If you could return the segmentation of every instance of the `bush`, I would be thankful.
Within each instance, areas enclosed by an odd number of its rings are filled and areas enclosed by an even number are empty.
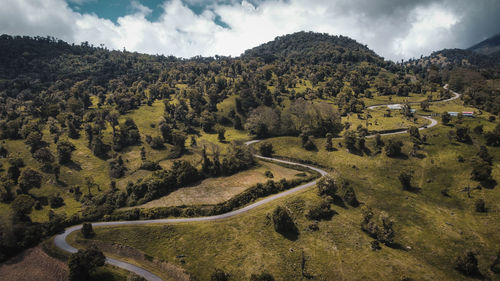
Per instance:
[[[164,139],[160,136],[156,136],[152,138],[150,144],[151,148],[158,150],[164,148]]]
[[[273,153],[273,145],[270,143],[264,143],[259,146],[259,151],[262,156],[267,157],[271,157]]]
[[[485,205],[485,201],[482,199],[478,199],[475,203],[475,208],[477,212],[487,212],[486,206]]]
[[[265,176],[269,178],[274,178],[273,173],[271,171],[267,170],[265,173]]]
[[[81,232],[84,238],[89,239],[87,238],[91,238],[95,236],[95,232],[93,230],[92,224],[90,223],[83,223],[82,225]]]
[[[470,250],[466,252],[464,256],[460,256],[456,258],[455,264],[455,268],[463,274],[467,276],[474,276],[479,274],[480,273],[478,267],[478,261],[476,257],[476,253]]]
[[[310,220],[329,220],[335,213],[335,211],[331,209],[330,203],[326,200],[322,200],[318,205],[315,205],[310,208],[306,214],[306,217]]]
[[[162,169],[160,165],[157,163],[152,161],[146,160],[145,162],[144,160],[140,167],[140,169],[144,170],[153,171],[160,170]]]
[[[30,168],[25,168],[27,169],[23,170],[19,179],[19,185],[21,189],[24,193],[27,193],[30,189],[35,188],[40,188],[42,180],[42,175],[38,172]]]
[[[327,175],[326,175],[320,179],[317,183],[318,193],[321,196],[329,196],[333,197],[337,194],[338,187],[335,181],[331,176]]]
[[[273,211],[272,217],[272,221],[273,221],[275,231],[283,235],[292,234],[296,234],[297,232],[297,228],[294,222],[286,208],[279,206]]]
[[[64,199],[58,194],[54,195],[49,197],[49,204],[51,208],[58,208],[64,205]]]
[[[401,154],[401,150],[403,146],[403,143],[400,141],[389,139],[385,147],[385,151],[387,156],[392,157],[397,156]]]
[[[229,274],[225,273],[224,271],[220,269],[216,269],[211,275],[210,281],[228,281],[229,279]]]
[[[69,279],[72,281],[84,281],[89,279],[91,274],[94,273],[97,267],[103,266],[105,262],[105,258],[102,252],[95,246],[91,246],[91,247],[85,250],[78,250],[78,252],[71,255],[68,261],[69,273]]]
[[[401,183],[404,190],[411,190],[412,187],[411,184],[412,175],[409,173],[405,172],[401,172],[398,178]]]

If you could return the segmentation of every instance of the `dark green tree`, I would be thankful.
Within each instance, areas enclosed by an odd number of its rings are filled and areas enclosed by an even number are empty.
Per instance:
[[[69,273],[69,277],[70,281],[85,281],[90,280],[91,275],[94,273],[97,268],[104,265],[105,261],[105,257],[101,251],[95,246],[92,246],[87,249],[83,250],[78,250],[78,252],[71,255],[68,261]]]

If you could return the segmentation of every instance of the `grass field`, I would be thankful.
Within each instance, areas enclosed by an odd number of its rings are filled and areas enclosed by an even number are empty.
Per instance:
[[[274,177],[271,179],[277,181],[281,179],[289,179],[299,178],[295,175],[302,172],[295,170],[283,167],[279,165],[267,162],[259,161],[259,166],[236,174],[231,176],[206,179],[196,185],[179,189],[166,196],[139,206],[137,207],[144,208],[174,206],[208,204],[215,204],[226,201],[257,183],[263,183],[270,179],[264,175],[266,171],[271,171]]]
[[[472,190],[470,199],[462,189],[467,186],[474,187],[479,183],[470,180],[471,165],[468,160],[476,154],[482,140],[473,134],[474,144],[464,144],[448,140],[447,133],[450,127],[439,125],[425,132],[428,137],[428,144],[423,146],[422,158],[389,158],[384,155],[355,155],[338,146],[338,140],[333,143],[339,150],[330,153],[324,150],[324,139],[315,140],[319,151],[311,152],[302,149],[298,138],[284,137],[267,140],[272,143],[277,155],[309,160],[334,169],[336,173],[351,181],[362,204],[371,207],[376,213],[385,212],[395,219],[396,242],[402,245],[400,249],[384,247],[381,251],[372,251],[369,244],[372,239],[360,230],[361,208],[343,208],[333,205],[338,214],[329,221],[321,221],[317,232],[306,230],[310,222],[304,216],[305,210],[319,200],[314,188],[281,199],[237,217],[218,222],[186,223],[169,226],[160,225],[152,226],[107,228],[97,229],[97,240],[109,243],[117,243],[138,249],[149,255],[184,267],[188,273],[202,280],[207,280],[215,268],[221,268],[230,273],[234,280],[247,280],[250,274],[265,271],[270,272],[278,280],[301,280],[302,251],[306,261],[305,270],[319,280],[399,280],[403,277],[410,277],[416,280],[467,280],[453,269],[455,257],[469,248],[479,251],[479,268],[484,275],[495,280],[500,280],[487,269],[500,247],[500,194],[498,186],[492,189]],[[274,231],[268,215],[278,205],[286,205],[291,211],[300,231],[299,238],[294,241],[288,240]],[[402,170],[411,171],[414,177],[412,184],[420,189],[417,193],[402,190],[397,177]],[[500,153],[499,149],[489,148],[494,158],[493,178],[500,182]],[[483,197],[489,210],[487,214],[475,213],[474,201]],[[464,119],[464,125],[472,127],[480,123],[489,128],[495,125],[480,118]],[[406,141],[404,152],[409,153],[408,135],[390,136]],[[450,198],[443,196],[440,191],[445,188],[449,189]],[[467,160],[464,164],[456,160],[459,154]],[[183,264],[177,258],[180,255],[185,255]],[[373,149],[373,140],[369,140],[367,145]],[[382,137],[385,142],[390,137]]]

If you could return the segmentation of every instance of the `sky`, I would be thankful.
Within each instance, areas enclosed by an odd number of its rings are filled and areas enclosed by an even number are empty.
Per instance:
[[[196,55],[209,56],[220,55],[237,57],[246,50],[272,40],[277,36],[302,31],[309,31],[348,36],[367,46],[383,57],[394,61],[419,57],[444,48],[466,48],[500,32],[500,0],[242,0],[0,0],[0,34],[40,36],[52,36],[70,43],[88,42],[96,46],[103,44],[109,49],[136,51],[141,53],[171,55],[188,58]]]

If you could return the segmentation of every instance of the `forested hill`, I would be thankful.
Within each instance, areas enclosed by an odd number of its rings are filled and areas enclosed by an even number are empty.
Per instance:
[[[487,55],[494,54],[497,56],[500,56],[500,34],[498,34],[485,40],[469,48],[468,49],[468,50]]]
[[[255,57],[263,58],[267,63],[279,59],[291,59],[305,63],[341,63],[350,62],[352,63],[364,61],[373,62],[379,64],[380,66],[384,65],[384,60],[365,46],[348,37],[342,36],[333,36],[323,33],[303,32],[296,33],[277,37],[272,41],[246,51],[243,55],[242,58]]]

